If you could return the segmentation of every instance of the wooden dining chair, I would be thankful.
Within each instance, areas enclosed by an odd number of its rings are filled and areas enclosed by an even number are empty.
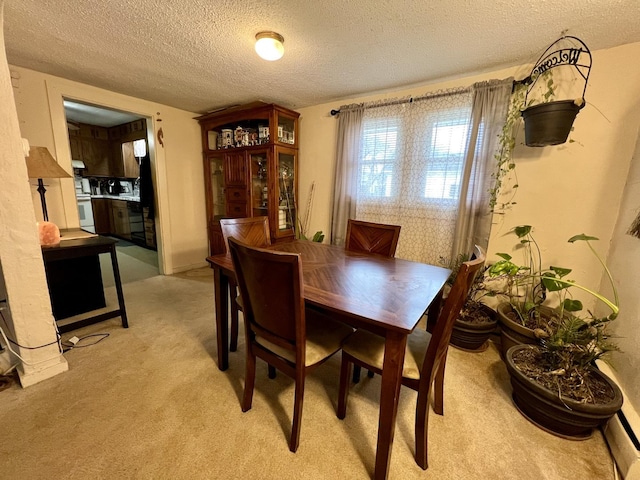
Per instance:
[[[255,379],[256,358],[260,358],[295,380],[295,393],[293,419],[289,448],[293,453],[297,450],[299,442],[305,379],[310,372],[340,350],[343,342],[353,331],[351,327],[335,321],[317,311],[305,308],[301,255],[267,250],[244,245],[231,236],[228,241],[241,295],[244,302],[243,308],[246,340],[246,369],[244,393],[242,401],[242,412],[251,410]]]
[[[476,246],[474,250],[475,259],[462,263],[450,292],[446,299],[432,334],[418,327],[408,336],[402,375],[402,384],[418,392],[415,423],[415,460],[423,469],[427,469],[427,446],[429,398],[432,385],[435,385],[434,398],[434,411],[438,414],[443,415],[444,367],[450,338],[454,322],[464,303],[476,275],[481,269],[486,259],[481,247]],[[343,346],[337,416],[341,419],[345,419],[351,365],[355,364],[381,374],[383,366],[385,338],[363,330],[358,330],[347,339]]]
[[[267,216],[262,216],[258,217],[220,219],[220,224],[226,248],[229,252],[228,238],[233,237],[248,245],[259,247],[265,247],[271,244],[269,225]],[[242,310],[242,299],[237,293],[237,285],[234,279],[229,279],[229,290],[232,294],[230,305],[230,316],[231,320],[230,337],[230,351],[236,351],[238,338],[239,324],[239,311]]]
[[[346,250],[382,255],[390,258],[394,257],[399,238],[401,226],[375,223],[349,219],[347,226],[345,245]]]
[[[376,223],[361,221],[352,219],[348,219],[345,246],[345,250],[382,255],[390,258],[394,257],[400,234],[401,226]],[[356,365],[353,371],[353,382],[358,383],[360,379],[361,371],[360,367]],[[367,375],[371,378],[375,375],[370,370]]]

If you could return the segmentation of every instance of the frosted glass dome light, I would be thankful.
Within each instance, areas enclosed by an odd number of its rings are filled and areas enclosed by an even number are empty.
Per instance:
[[[255,49],[258,55],[262,58],[269,61],[274,61],[280,59],[284,53],[284,49],[283,45],[284,39],[280,34],[270,31],[264,31],[256,34],[256,38]]]

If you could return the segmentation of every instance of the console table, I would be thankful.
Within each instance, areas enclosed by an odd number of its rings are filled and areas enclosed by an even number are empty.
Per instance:
[[[54,317],[57,321],[106,307],[99,259],[98,254],[110,253],[118,301],[118,308],[79,319],[69,323],[59,325],[59,331],[62,333],[111,318],[120,316],[123,328],[128,328],[128,323],[115,247],[117,240],[101,236],[84,236],[90,235],[80,229],[61,230],[61,243],[54,246],[43,246],[42,251]]]

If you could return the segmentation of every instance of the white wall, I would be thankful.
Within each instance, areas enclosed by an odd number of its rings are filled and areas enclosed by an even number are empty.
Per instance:
[[[20,123],[20,133],[34,145],[47,146],[62,167],[71,172],[71,159],[62,99],[69,98],[135,113],[148,117],[153,140],[150,144],[153,155],[153,166],[157,203],[157,231],[159,239],[159,252],[164,273],[168,274],[206,265],[204,259],[208,253],[200,131],[198,123],[193,119],[197,114],[155,103],[119,94],[102,89],[22,68],[11,66],[16,107]],[[62,227],[77,227],[79,223],[73,183],[73,179],[47,180],[47,205],[50,219]],[[42,217],[38,195],[32,186],[32,195],[37,219]],[[157,131],[162,127],[164,147],[157,142]]]
[[[616,282],[621,304],[621,317],[613,323],[613,330],[616,335],[621,352],[613,355],[612,365],[620,382],[624,384],[626,392],[636,411],[640,413],[640,381],[638,381],[638,372],[640,372],[640,357],[637,353],[640,342],[640,329],[637,325],[640,321],[640,297],[638,290],[640,283],[640,238],[628,234],[633,221],[640,215],[640,136],[638,136],[633,162],[627,182],[619,218],[613,235],[611,252],[609,258],[609,264]]]
[[[601,269],[584,245],[566,243],[567,239],[578,233],[593,235],[602,239],[594,246],[604,255],[608,253],[640,124],[640,64],[629,59],[640,58],[640,42],[593,52],[593,66],[585,96],[587,105],[579,114],[574,124],[575,129],[571,136],[574,142],[552,147],[532,148],[519,145],[514,152],[519,186],[514,207],[502,216],[494,215],[494,224],[488,248],[489,260],[495,260],[497,252],[511,252],[514,241],[513,235],[505,235],[512,227],[521,224],[532,224],[535,228],[535,237],[542,247],[544,262],[573,269],[572,278],[589,287],[596,288],[601,284]],[[337,120],[328,113],[341,105],[420,94],[446,88],[468,86],[475,82],[493,78],[526,77],[531,67],[524,66],[480,75],[466,77],[404,90],[351,99],[300,109],[300,205],[305,206],[310,182],[317,182],[310,231],[322,230],[328,235],[330,230],[332,193],[335,164],[335,148]],[[617,322],[637,331],[640,324],[640,315],[637,304],[623,305]],[[628,263],[616,272],[619,281],[624,281],[629,268],[640,268],[640,263],[636,257],[633,266]],[[630,358],[629,362],[637,366],[640,355],[637,348],[630,348],[623,354]],[[640,405],[640,392],[635,386],[633,402]],[[630,370],[624,377],[629,382],[635,379],[635,371]],[[585,304],[593,308],[594,300],[583,298]]]
[[[7,321],[0,324],[6,335],[21,345],[28,347],[41,347],[33,349],[14,347],[25,362],[17,366],[23,386],[30,385],[67,370],[68,366],[57,343],[56,330],[47,288],[44,266],[34,215],[34,207],[30,200],[27,171],[16,111],[13,100],[11,81],[4,48],[4,39],[2,33],[3,2],[0,0],[0,169],[2,180],[0,191],[0,273],[6,294],[8,310],[3,310],[3,317]],[[12,358],[11,363],[19,363],[17,358]]]

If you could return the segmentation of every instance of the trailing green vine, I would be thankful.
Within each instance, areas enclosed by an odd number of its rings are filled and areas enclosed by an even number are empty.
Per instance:
[[[498,151],[494,156],[496,163],[496,170],[492,173],[493,185],[489,190],[490,198],[489,202],[491,213],[504,214],[507,209],[516,204],[514,198],[518,188],[517,176],[515,169],[516,165],[512,157],[516,142],[516,138],[517,128],[521,121],[521,112],[524,107],[527,85],[520,83],[515,83],[513,92],[511,96],[505,123],[499,136],[498,147]],[[507,182],[511,182],[510,189],[511,195],[505,202],[497,202],[501,191],[507,187]]]
[[[542,82],[542,88],[533,96],[527,100],[527,90],[531,84],[535,83],[536,77],[528,78],[515,84],[511,96],[505,123],[499,136],[498,151],[494,156],[496,163],[496,170],[492,173],[493,185],[489,190],[490,197],[489,202],[491,212],[504,215],[511,206],[516,204],[514,199],[519,186],[516,171],[516,165],[513,159],[513,152],[515,148],[518,129],[522,121],[522,110],[537,103],[545,103],[554,101],[556,90],[552,73],[549,69],[539,77]],[[505,202],[498,202],[501,191],[508,191],[512,193]],[[512,185],[506,185],[509,181]]]

